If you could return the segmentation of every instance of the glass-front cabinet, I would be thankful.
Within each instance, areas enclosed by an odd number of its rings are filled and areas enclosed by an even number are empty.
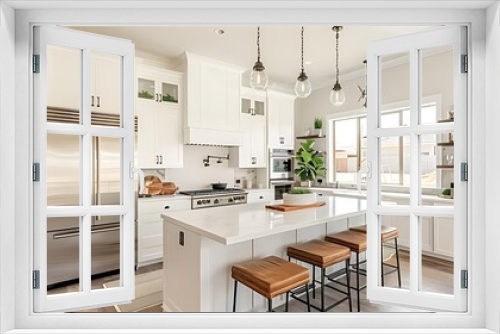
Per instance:
[[[138,101],[144,101],[158,103],[164,103],[174,105],[179,105],[181,100],[180,87],[181,78],[177,73],[173,71],[169,74],[162,70],[159,74],[157,69],[148,71],[146,68],[137,78],[137,91],[136,96]]]

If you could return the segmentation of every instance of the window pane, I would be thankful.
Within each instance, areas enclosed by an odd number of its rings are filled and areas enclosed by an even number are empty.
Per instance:
[[[92,117],[91,122],[92,126],[103,126],[120,127],[121,101],[121,57],[116,55],[105,54],[93,51],[91,59],[91,72],[92,76],[91,85],[91,103]]]
[[[111,219],[107,219],[105,219],[111,223],[104,225],[92,225],[91,241],[92,239],[91,252],[92,282],[91,286],[92,290],[96,290],[108,288],[118,287],[122,286],[120,279],[120,246],[121,242],[120,231],[120,216],[111,216],[115,217],[113,223]],[[95,276],[104,273],[109,273],[105,277]],[[112,218],[110,217],[103,217],[106,218]],[[96,219],[99,217],[93,217]]]
[[[356,182],[356,177],[358,169],[358,154],[357,156],[358,148],[358,118],[338,121],[335,122],[335,165],[336,181],[345,182]]]
[[[165,102],[178,103],[179,96],[178,95],[178,86],[179,85],[162,82],[162,101]]]
[[[367,122],[366,117],[363,117],[359,119],[360,125],[360,139],[359,137],[360,143],[360,168],[366,167],[367,163]],[[363,182],[366,182],[366,174],[363,174]]]
[[[381,112],[384,106],[396,102],[410,99],[410,79],[409,52],[387,55],[380,57],[380,62],[383,69],[381,72],[380,79],[381,98],[379,107]],[[394,114],[381,114],[380,127],[398,127],[402,125],[399,120],[398,114]]]
[[[421,86],[422,100],[424,101],[426,96],[441,94],[441,110],[437,110],[435,104],[433,109],[424,103],[421,109],[420,124],[432,124],[452,119],[453,115],[454,87],[454,76],[453,68],[454,64],[453,45],[447,45],[438,47],[425,49],[420,50],[421,64]]]
[[[76,206],[80,205],[80,136],[74,135],[52,134],[47,134],[47,169],[46,173],[47,177],[47,206]]]
[[[91,181],[92,196],[91,201],[92,205],[121,205],[121,138],[99,137],[92,137],[92,165],[91,172],[92,176]]]
[[[410,288],[410,216],[380,216],[380,221],[382,226],[393,227],[398,230],[398,235],[397,239],[393,239],[387,240],[383,245],[383,249],[380,250],[384,263],[383,272],[387,274],[383,276],[383,281],[380,275],[379,286],[395,288],[408,289]],[[401,279],[401,287],[400,285],[397,271],[392,272],[398,264],[398,257],[399,255],[399,260]],[[397,240],[398,251],[396,254],[396,241]]]
[[[47,45],[47,107],[48,111],[47,116],[47,122],[80,124],[81,78],[81,49],[76,49],[51,45]]]
[[[422,251],[421,258],[421,291],[448,294],[453,294],[454,271],[453,252],[454,254],[454,219],[451,217],[421,217],[421,247]],[[432,246],[431,253],[425,252]]]
[[[154,100],[155,98],[155,83],[153,80],[149,80],[141,78],[139,78],[138,81],[138,86],[137,91],[138,97],[139,99]]]
[[[76,292],[80,291],[79,273],[80,267],[80,252],[79,223],[82,218],[74,217],[62,217],[59,219],[68,223],[58,226],[65,229],[55,230],[53,225],[48,224],[47,237],[47,294],[50,295]]]
[[[453,133],[447,134],[429,134],[420,136],[421,148],[421,178],[422,188],[429,188],[438,189],[439,193],[444,197],[448,197],[451,196],[451,189],[454,178],[454,152]]]
[[[380,159],[380,179],[382,184],[395,185],[400,185],[409,186],[410,182],[410,140],[409,136],[402,136],[398,137],[380,137],[380,148],[381,152]]]

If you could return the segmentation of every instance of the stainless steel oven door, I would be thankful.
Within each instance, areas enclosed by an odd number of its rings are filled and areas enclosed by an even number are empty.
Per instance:
[[[270,179],[288,179],[293,177],[293,171],[292,173],[293,164],[292,157],[271,157]]]
[[[289,192],[295,183],[295,181],[275,180],[277,181],[270,180],[271,186],[274,191],[274,200],[282,200],[283,198],[283,194]]]

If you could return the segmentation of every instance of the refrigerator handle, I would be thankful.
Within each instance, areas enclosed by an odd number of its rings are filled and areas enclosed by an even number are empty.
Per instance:
[[[129,164],[129,175],[132,180],[134,177],[134,173],[138,173],[140,177],[139,176],[140,185],[139,194],[143,194],[144,188],[144,181],[145,175],[142,169],[136,168],[134,167],[134,163],[132,160]]]

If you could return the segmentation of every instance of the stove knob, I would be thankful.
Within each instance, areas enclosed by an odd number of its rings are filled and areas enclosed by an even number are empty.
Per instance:
[[[214,202],[214,204],[219,204],[219,200],[217,199],[215,199]]]
[[[202,204],[206,204],[207,201],[206,200],[202,200]]]
[[[209,198],[207,201],[207,204],[210,204],[211,202],[211,200]]]
[[[201,199],[200,201],[199,199],[197,202],[197,205],[201,205],[202,203]]]
[[[234,201],[233,198],[229,198],[228,201],[230,203],[232,203]]]

